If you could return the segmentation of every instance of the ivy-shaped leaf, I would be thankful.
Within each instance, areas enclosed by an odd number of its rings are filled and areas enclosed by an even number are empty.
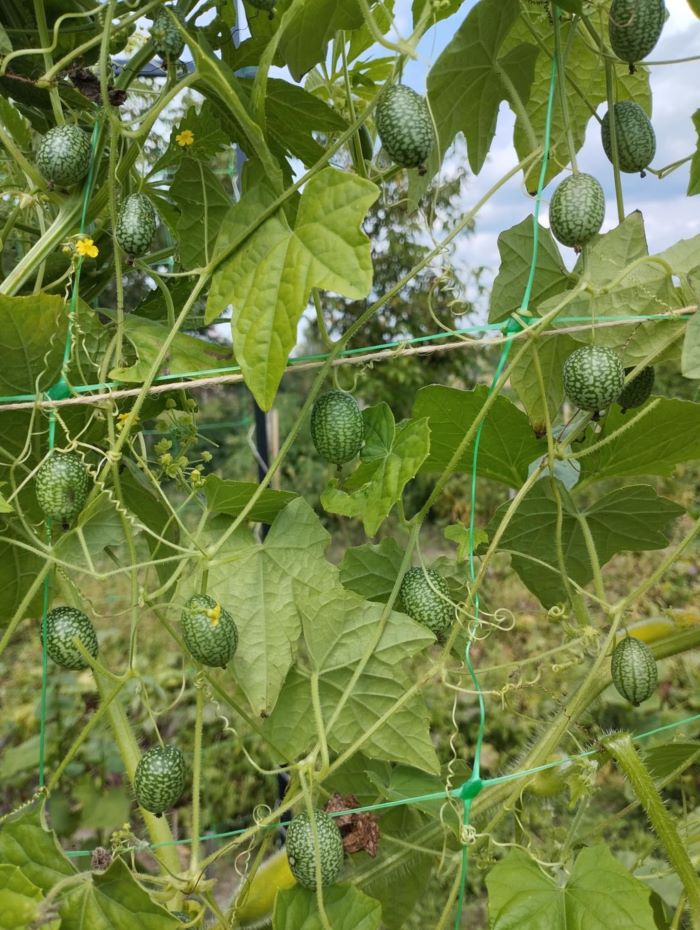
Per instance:
[[[323,899],[327,920],[334,930],[378,930],[381,922],[382,912],[380,903],[365,894],[353,885],[341,884],[323,889]],[[272,926],[273,930],[322,930],[326,924],[321,921],[315,892],[298,886],[280,891],[276,896]]]
[[[214,276],[207,304],[207,320],[215,319],[229,305],[233,306],[232,328],[235,354],[248,386],[262,409],[270,410],[290,352],[297,341],[297,327],[313,287],[329,290],[357,299],[367,296],[373,279],[369,241],[359,225],[378,194],[378,188],[372,183],[329,167],[316,175],[303,190],[293,227],[280,210],[269,218],[244,243]],[[241,224],[237,210],[228,218],[237,230]]]
[[[689,180],[687,192],[688,196],[695,195],[700,193],[700,108],[694,112],[692,118],[694,127],[698,136],[698,146],[693,156],[691,163]],[[698,2],[700,8],[700,0]]]
[[[328,511],[362,519],[365,531],[370,537],[376,533],[395,505],[401,498],[406,485],[418,472],[428,455],[430,448],[430,431],[427,418],[406,421],[394,428],[393,416],[387,405],[381,404],[382,419],[373,418],[375,428],[370,436],[373,459],[361,464],[345,483],[347,490],[340,487],[337,480],[332,481],[321,496],[321,504]],[[391,441],[388,448],[383,444],[387,441]]]

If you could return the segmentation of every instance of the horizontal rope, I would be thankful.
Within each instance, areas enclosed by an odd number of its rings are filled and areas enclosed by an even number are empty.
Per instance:
[[[460,787],[450,791],[434,792],[414,797],[404,798],[330,812],[330,816],[335,817],[349,814],[370,812],[415,804],[464,798],[469,792],[464,791],[473,783],[470,779]],[[588,758],[605,751],[597,748],[566,757],[535,767],[485,779],[478,779],[476,793],[491,786],[524,778],[546,770],[559,767],[581,758]],[[660,733],[669,731],[700,720],[700,713],[632,736],[633,741],[638,742]],[[166,845],[189,845],[192,841],[191,837],[167,843],[151,844],[146,843],[126,849],[125,852],[136,852],[161,848]],[[211,834],[205,834],[200,837],[201,842],[217,839],[225,839],[241,835],[250,830],[252,825],[234,830]],[[91,856],[94,850],[64,850],[65,855],[71,858]],[[262,830],[276,829],[288,825],[282,821],[259,825]]]
[[[465,335],[471,332],[497,331],[502,332],[507,323],[483,325],[369,347],[347,350],[332,362],[333,367],[362,364],[368,361],[383,361],[394,358],[399,354],[403,356],[423,355],[459,349],[484,347],[496,348],[511,340],[529,338],[527,329],[517,333],[510,333],[498,338],[459,340],[438,345],[413,345],[456,335]],[[94,404],[140,395],[143,387],[121,388],[116,382],[103,385],[84,385],[70,387],[76,396],[58,399],[29,395],[0,396],[0,404],[5,411],[43,409]],[[147,392],[152,395],[179,389],[195,390],[223,384],[240,383],[244,381],[239,365],[223,368],[159,376]],[[622,317],[596,322],[596,330],[638,323],[671,321],[696,312],[698,306],[692,305],[662,314]],[[561,319],[561,323],[571,323],[575,325],[558,326],[539,334],[539,338],[591,329],[591,317],[570,317]],[[312,370],[322,366],[330,355],[326,353],[290,359],[284,375],[300,371]],[[211,371],[219,373],[208,377],[199,377]],[[96,394],[81,393],[108,388]],[[531,318],[535,324],[538,318]],[[582,320],[586,322],[576,326]]]

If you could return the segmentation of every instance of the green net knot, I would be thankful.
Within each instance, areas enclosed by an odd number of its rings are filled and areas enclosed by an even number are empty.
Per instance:
[[[59,380],[51,387],[46,392],[47,397],[53,400],[61,400],[67,398],[71,395],[71,390],[70,386],[64,377],[62,375]]]
[[[484,787],[484,783],[481,778],[472,776],[469,780],[462,785],[459,790],[459,796],[464,800],[471,800],[477,797]]]

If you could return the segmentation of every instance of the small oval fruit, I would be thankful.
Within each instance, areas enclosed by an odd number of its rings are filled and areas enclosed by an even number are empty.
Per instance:
[[[175,14],[167,8],[162,8],[157,14],[153,22],[150,33],[155,45],[156,52],[162,59],[178,59],[184,50],[185,42],[175,21]]]
[[[651,394],[653,388],[655,377],[655,371],[653,366],[646,366],[629,383],[625,385],[617,400],[624,414],[626,410],[638,407],[645,403]],[[626,377],[634,368],[625,368]]]
[[[367,126],[363,124],[359,127],[358,134],[363,158],[367,161],[371,161],[374,153],[374,141]]]
[[[157,217],[156,212],[149,199],[144,194],[131,194],[123,202],[118,214],[116,226],[116,238],[121,248],[130,256],[139,256],[145,254],[150,247],[157,225]]]
[[[664,25],[666,13],[664,0],[613,0],[610,8],[608,28],[611,47],[618,58],[633,65],[646,57],[653,49],[657,43]]]
[[[320,863],[321,883],[323,887],[331,885],[338,877],[342,869],[344,856],[342,838],[335,820],[326,811],[314,810],[314,821],[318,844],[316,845],[311,819],[305,811],[293,817],[287,832],[286,843],[287,857],[291,871],[300,885],[314,891],[317,885],[316,865],[318,852],[318,859]]]
[[[232,616],[214,599],[207,595],[198,594],[190,597],[186,604],[181,616],[185,644],[194,658],[203,664],[213,667],[225,667],[234,655],[238,642],[238,631]]]
[[[658,672],[656,662],[650,649],[643,641],[631,636],[627,636],[617,643],[611,657],[611,672],[613,684],[621,696],[636,706],[649,698],[656,688],[658,680]]]
[[[614,107],[619,169],[626,173],[642,172],[650,165],[656,150],[656,140],[652,124],[640,105],[632,101],[619,101]],[[610,114],[608,110],[602,119],[601,134],[603,147],[609,160],[613,162],[612,145],[610,134]]]
[[[405,572],[400,588],[397,608],[408,614],[411,618],[427,627],[438,636],[446,632],[453,623],[455,614],[447,583],[438,572],[430,568],[412,567]]]
[[[585,173],[576,173],[567,178],[556,188],[551,201],[549,211],[550,228],[556,239],[563,244],[580,250],[601,228],[605,214],[605,195],[602,187],[595,177]]]
[[[422,172],[433,145],[433,125],[426,99],[412,89],[402,84],[393,84],[383,91],[376,110],[376,127],[384,149],[397,165],[409,168],[417,167]]]
[[[82,510],[90,490],[91,480],[89,473],[81,458],[77,453],[52,451],[38,469],[35,478],[35,490],[38,503],[45,516],[58,521],[65,525],[70,523]]]
[[[85,177],[88,172],[91,155],[91,145],[89,136],[81,129],[74,125],[65,124],[51,129],[42,138],[37,151],[37,166],[42,175],[49,181],[62,187],[70,187]]]
[[[184,755],[177,747],[170,745],[153,747],[143,754],[137,766],[134,779],[134,788],[137,801],[145,809],[159,815],[174,805],[182,794],[186,781],[186,765]]]
[[[574,404],[583,410],[595,412],[605,409],[619,397],[624,385],[624,368],[618,355],[611,348],[600,346],[583,346],[567,357],[563,369],[563,382],[565,393]]]
[[[54,608],[47,613],[46,622],[46,646],[49,657],[58,665],[71,670],[80,670],[88,668],[88,664],[74,643],[75,638],[79,640],[93,659],[98,656],[98,641],[93,625],[86,614],[74,607],[62,606]]]
[[[338,390],[332,390],[319,397],[313,405],[310,428],[313,442],[319,454],[327,461],[340,466],[356,457],[362,448],[364,437],[364,426],[361,412],[355,399],[351,394]]]

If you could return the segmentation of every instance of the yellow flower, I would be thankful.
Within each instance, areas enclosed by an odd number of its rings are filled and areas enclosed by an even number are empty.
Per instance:
[[[76,250],[79,255],[84,257],[95,258],[99,255],[99,250],[91,238],[82,238],[76,242]]]
[[[181,147],[185,147],[193,144],[194,140],[194,135],[192,131],[188,129],[183,129],[180,133],[176,135],[176,141]]]

